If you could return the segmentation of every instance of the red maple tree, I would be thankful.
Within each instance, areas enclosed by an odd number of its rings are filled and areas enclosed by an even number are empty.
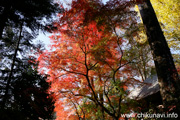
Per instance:
[[[51,50],[47,51],[40,55],[39,59],[40,63],[40,71],[47,71],[49,75],[48,81],[51,82],[51,87],[50,91],[54,93],[54,99],[56,99],[55,110],[57,113],[57,119],[61,120],[64,118],[73,119],[93,117],[92,113],[100,111],[100,116],[93,116],[105,119],[113,118],[118,119],[120,116],[122,104],[125,104],[121,101],[126,98],[128,86],[134,82],[132,76],[132,68],[128,65],[133,61],[127,61],[124,56],[123,51],[123,47],[125,41],[119,34],[116,29],[125,29],[129,26],[135,25],[135,19],[130,15],[135,13],[130,9],[131,3],[115,0],[111,1],[105,5],[99,1],[92,1],[78,0],[73,2],[72,0],[71,9],[66,9],[64,13],[58,15],[59,19],[54,25],[58,29],[53,31],[53,35],[50,38],[52,42]],[[95,106],[93,111],[89,112],[87,109],[90,104]],[[73,117],[74,115],[78,118]]]

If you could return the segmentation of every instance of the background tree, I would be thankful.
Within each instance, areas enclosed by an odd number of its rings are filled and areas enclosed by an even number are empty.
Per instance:
[[[13,72],[15,66],[16,58],[18,53],[19,47],[21,40],[21,36],[23,29],[23,25],[21,25],[20,28],[19,34],[17,38],[12,36],[13,38],[17,39],[17,43],[15,45],[14,50],[14,54],[12,54],[12,62],[10,66],[9,74],[7,78],[7,81],[5,89],[4,96],[2,101],[2,105],[1,108],[5,108],[3,107],[5,106],[8,95],[9,89],[11,83]],[[13,32],[12,30],[11,32]],[[8,37],[7,39],[9,39]]]
[[[17,67],[16,70],[18,70],[18,73],[14,73],[17,75],[13,77],[13,81],[11,83],[11,88],[9,94],[9,98],[7,102],[6,103],[5,109],[1,109],[1,119],[11,120],[15,118],[18,119],[22,120],[27,119],[52,119],[54,114],[53,112],[54,108],[54,103],[51,97],[47,91],[49,87],[49,83],[46,82],[46,77],[38,74],[36,67],[34,69],[34,65],[27,60],[22,60]],[[13,115],[8,115],[11,114]]]
[[[37,53],[37,50],[41,50],[41,45],[34,45],[32,44],[32,40],[34,37],[29,33],[27,29],[23,28],[19,29],[13,28],[9,26],[10,27],[6,27],[6,31],[1,41],[1,68],[0,66],[1,72],[0,70],[1,78],[0,77],[1,95],[0,99],[1,107],[1,119],[12,119],[17,118],[22,119],[22,120],[31,118],[32,119],[37,119],[40,117],[45,119],[49,119],[52,118],[53,106],[53,102],[47,91],[48,87],[48,83],[44,80],[47,78],[42,76],[37,73],[36,65],[30,62],[34,60],[31,57],[31,59],[28,57]],[[8,91],[6,91],[7,85],[7,81],[9,77],[9,76],[11,72],[11,79],[9,83],[8,84]],[[20,40],[16,41],[19,37],[19,36],[23,36]],[[12,63],[13,60],[13,69],[11,69]],[[12,113],[12,116],[9,116],[9,113]],[[21,31],[21,35],[19,35],[20,30]],[[4,102],[4,100],[5,96],[6,98]]]
[[[2,40],[2,44],[5,44],[3,40],[9,40],[5,43],[11,42],[12,44],[13,42],[15,47],[11,47],[14,48],[14,52],[12,56],[12,51],[5,54],[9,54],[9,57],[11,57],[11,65],[9,63],[4,69],[8,68],[10,65],[11,67],[8,74],[10,75],[7,78],[3,83],[5,83],[5,81],[7,81],[5,90],[4,91],[5,94],[3,96],[2,108],[4,108],[7,98],[11,81],[13,74],[13,70],[16,66],[14,65],[17,63],[17,59],[18,54],[22,49],[19,47],[22,42],[21,41],[23,36],[23,40],[28,39],[26,43],[24,42],[26,46],[30,45],[29,40],[28,40],[37,35],[39,29],[43,30],[48,23],[48,22],[52,22],[52,14],[55,14],[58,10],[59,9],[57,5],[51,0],[42,1],[22,0],[8,0],[6,1],[2,0],[0,3],[0,21],[1,19],[0,26],[0,39]],[[11,34],[13,35],[7,35],[10,33],[6,33],[7,28],[8,29],[11,28]],[[27,34],[24,34],[25,32],[28,33],[27,28],[31,28],[28,31],[30,32],[31,29],[31,35]],[[5,58],[8,56],[2,56],[3,61],[8,59]],[[26,32],[24,30],[24,25],[26,28]],[[23,52],[27,51],[23,48]],[[30,49],[33,46],[29,46]],[[19,29],[19,34],[18,32]]]
[[[180,37],[179,33],[180,29],[179,21],[178,21],[180,17],[179,12],[180,7],[179,0],[155,0],[151,2],[153,3],[152,4],[154,8],[158,19],[162,26],[163,31],[165,36],[168,41],[170,46],[172,46],[172,44],[174,48],[176,47],[173,44],[179,44],[179,38],[180,40],[179,35]]]
[[[134,71],[130,71],[136,73],[136,76],[139,77],[142,82],[149,77],[155,74],[156,74],[156,72],[154,64],[153,59],[149,45],[147,39],[145,32],[144,26],[140,23],[138,23],[139,26],[133,29],[134,28],[130,28],[125,34],[126,39],[127,38],[128,45],[125,50],[124,53],[127,57],[124,59],[127,59],[129,61],[133,61],[133,64],[130,64]],[[137,34],[136,36],[132,36],[132,35],[135,31]]]
[[[31,66],[29,65],[27,69],[26,66],[24,66],[26,69],[22,71],[22,75],[18,77],[16,81],[13,83],[12,84],[13,88],[14,100],[13,106],[17,107],[26,117],[26,118],[35,119],[40,119],[38,118],[47,119],[52,119],[53,117],[54,103],[52,99],[47,90],[49,89],[49,83],[46,82],[46,77],[38,74],[37,70],[37,66]],[[34,67],[36,68],[31,68]]]
[[[46,25],[46,24],[52,20],[52,17],[49,17],[58,10],[57,4],[53,3],[53,0],[14,0],[1,0],[0,3],[0,21],[1,19],[0,26],[0,39],[1,39],[3,35],[3,31],[5,27],[9,25],[14,27],[19,25],[21,23],[18,23],[23,21],[25,26],[29,28],[33,31],[38,29],[41,28],[43,29]],[[47,20],[42,20],[45,19]],[[33,32],[36,33],[38,32]]]

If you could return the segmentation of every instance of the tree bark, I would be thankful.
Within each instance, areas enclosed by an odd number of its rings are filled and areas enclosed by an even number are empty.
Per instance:
[[[176,106],[177,109],[176,109],[179,114],[180,104],[179,98],[180,96],[180,89],[179,91],[180,86],[180,82],[179,78],[178,73],[174,64],[173,58],[172,56],[169,48],[160,26],[153,8],[150,2],[150,0],[143,0],[138,6],[143,22],[146,32],[148,39],[149,44],[151,48],[156,69],[159,83],[160,87],[161,96],[163,101],[163,103],[167,111],[169,106]]]

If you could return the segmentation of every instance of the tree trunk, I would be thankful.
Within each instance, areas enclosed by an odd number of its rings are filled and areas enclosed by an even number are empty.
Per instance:
[[[22,36],[21,36],[23,24],[21,24],[20,29],[20,31],[18,40],[17,44],[13,58],[13,61],[12,61],[10,73],[8,77],[6,86],[5,90],[5,94],[4,94],[1,108],[4,109],[5,107],[6,102],[8,97],[9,87],[10,87],[11,79],[13,73],[14,65],[15,67],[15,62],[17,54],[19,47],[20,41]]]
[[[146,32],[148,39],[149,44],[151,48],[156,69],[159,82],[161,95],[163,102],[164,105],[166,109],[166,111],[169,106],[176,106],[177,110],[178,114],[180,110],[179,104],[180,104],[179,98],[180,96],[180,89],[179,91],[180,86],[180,82],[177,71],[174,64],[173,58],[172,56],[169,48],[160,26],[153,8],[150,2],[150,0],[143,0],[143,2],[139,4],[138,5],[138,6],[143,22]]]

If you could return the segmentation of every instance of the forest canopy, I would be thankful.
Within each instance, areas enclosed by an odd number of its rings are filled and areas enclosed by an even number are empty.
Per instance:
[[[1,65],[0,79],[1,97],[0,98],[2,118],[11,119],[7,114],[8,112],[21,119],[46,119],[69,120],[95,120],[115,120],[132,118],[133,119],[139,119],[138,113],[159,114],[165,113],[169,114],[174,113],[180,116],[180,82],[178,74],[179,70],[179,11],[180,4],[175,0],[111,0],[107,1],[95,0],[73,0],[69,2],[48,0],[43,1],[27,0],[13,0],[2,1],[0,4],[0,33],[1,57],[0,61]],[[33,39],[37,37],[37,30],[44,30],[50,33],[49,39],[51,43],[49,46],[50,49],[44,48],[41,42],[37,44],[32,43]],[[144,97],[139,97],[142,92],[147,93]],[[157,83],[158,87],[152,86]],[[149,89],[144,92],[143,89]],[[141,116],[142,119],[147,119],[145,118]],[[134,97],[131,97],[132,93]]]

